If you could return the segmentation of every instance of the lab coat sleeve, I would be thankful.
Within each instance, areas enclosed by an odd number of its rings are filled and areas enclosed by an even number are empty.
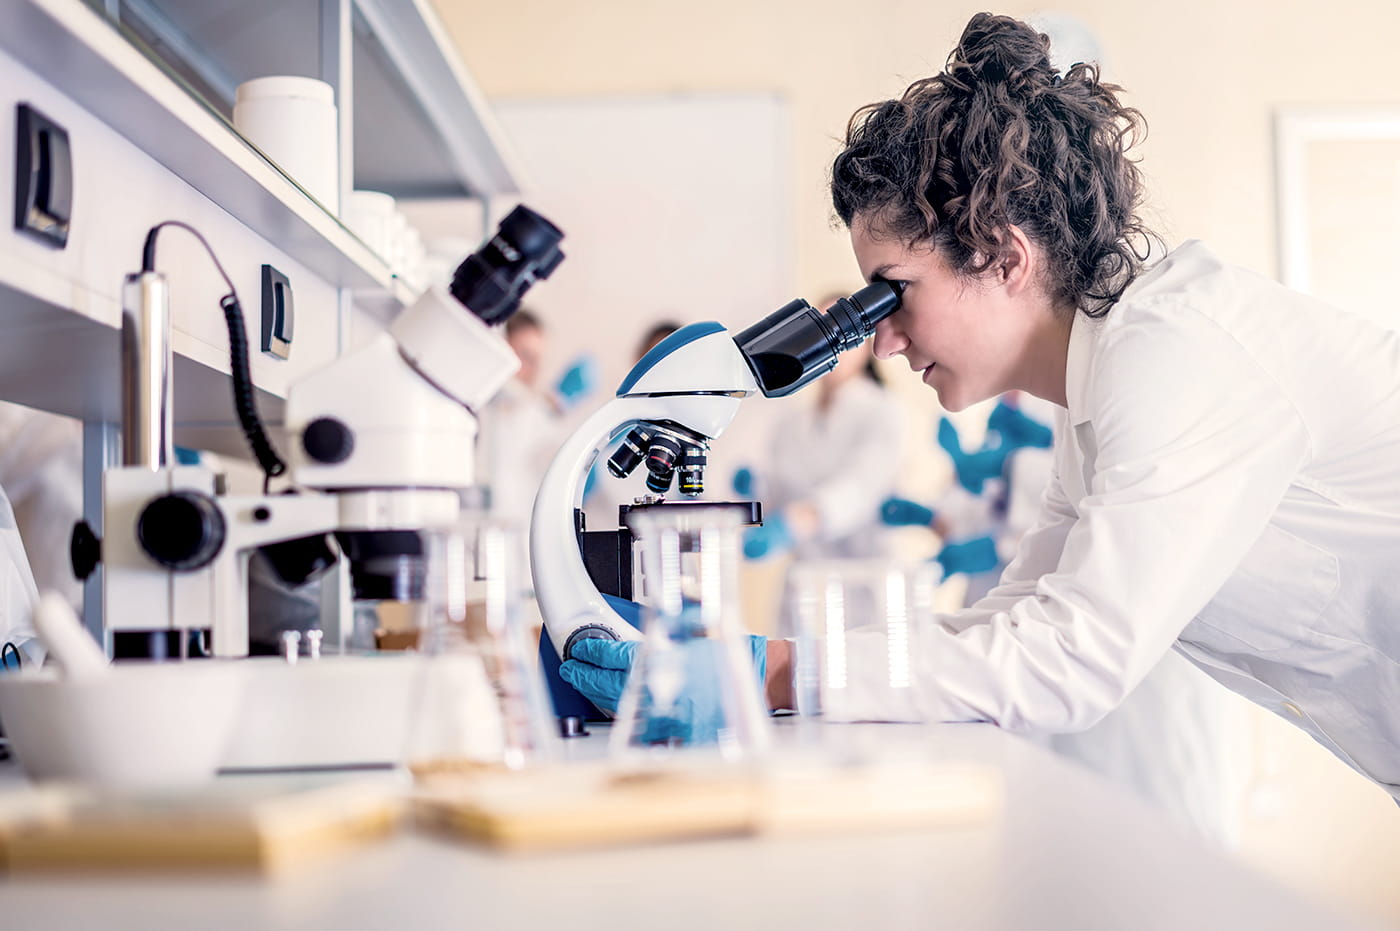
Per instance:
[[[1059,564],[1068,535],[1078,518],[1061,485],[1057,464],[1043,492],[1037,517],[1018,543],[1015,557],[1004,571],[996,587],[970,607],[944,618],[942,626],[948,630],[959,631],[977,624],[988,623],[1000,613],[1008,610],[1024,598],[1034,596],[1037,584],[1043,576],[1054,571]]]
[[[1007,728],[1055,732],[1086,729],[1119,704],[1167,651],[1188,622],[1208,603],[1256,542],[1312,446],[1306,427],[1292,400],[1250,354],[1213,320],[1178,299],[1137,306],[1133,320],[1103,335],[1089,369],[1083,418],[1062,440],[1078,444],[1093,465],[1076,516],[1065,532],[1061,502],[1049,500],[1050,521],[1028,543],[1031,553],[1008,572],[1005,584],[973,608],[971,621],[923,624],[916,653],[925,713],[939,720],[989,720]],[[1065,540],[1056,566],[1024,592],[1061,531]]]
[[[820,516],[820,536],[827,540],[839,540],[878,522],[880,505],[892,492],[897,479],[902,449],[899,413],[892,400],[881,396],[880,403],[870,405],[865,412],[865,430],[860,441],[851,448],[831,452],[844,458],[844,466],[838,474],[812,488],[807,498],[814,504]]]

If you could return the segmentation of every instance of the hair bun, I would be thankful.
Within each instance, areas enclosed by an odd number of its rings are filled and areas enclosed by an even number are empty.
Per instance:
[[[1014,90],[1029,85],[1048,85],[1053,75],[1049,57],[1049,39],[1024,23],[1010,17],[979,12],[970,20],[948,62],[949,73],[966,68],[984,82],[1010,84]]]

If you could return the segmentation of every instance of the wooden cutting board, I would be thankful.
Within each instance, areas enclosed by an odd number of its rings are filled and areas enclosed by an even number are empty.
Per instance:
[[[191,791],[103,795],[76,788],[23,789],[0,795],[0,863],[9,871],[78,869],[171,871],[175,870],[243,869],[276,871],[390,832],[402,812],[401,791],[384,781],[321,782],[274,779],[230,779]]]
[[[513,850],[554,849],[617,845],[714,836],[922,829],[977,823],[994,817],[1002,808],[1001,774],[986,766],[956,763],[842,765],[799,762],[768,765],[762,769],[702,768],[620,773],[601,765],[577,765],[513,773],[483,773],[431,779],[424,782],[412,803],[419,824],[493,846]]]

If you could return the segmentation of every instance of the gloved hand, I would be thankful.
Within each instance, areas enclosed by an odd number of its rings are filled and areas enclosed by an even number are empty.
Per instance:
[[[1035,448],[1049,448],[1053,441],[1053,433],[1051,429],[1026,415],[1022,410],[999,400],[988,420],[988,429],[997,433],[1002,439],[1001,445],[1012,449],[1028,447]]]
[[[881,522],[889,526],[930,526],[935,518],[935,512],[931,509],[910,500],[897,497],[890,497],[883,502],[880,509]]]
[[[576,359],[563,375],[555,388],[562,406],[568,407],[581,400],[593,390],[597,382],[597,365],[592,356],[585,355]]]
[[[987,479],[1000,477],[1011,449],[1003,446],[968,453],[962,449],[959,436],[953,424],[946,418],[940,418],[938,430],[938,443],[951,457],[958,483],[971,494],[980,495]]]
[[[686,688],[664,709],[651,705],[652,717],[643,741],[654,742],[675,738],[697,743],[713,741],[723,723],[723,703],[718,692],[715,672],[716,650],[722,646],[718,640],[697,638],[674,644],[683,656]],[[560,665],[560,676],[601,709],[611,714],[616,711],[632,665],[642,645],[640,641],[613,641],[594,638],[580,641],[573,647],[571,658]],[[766,677],[767,638],[751,634],[748,639],[752,658],[761,691]]]
[[[755,480],[754,473],[748,467],[742,467],[735,471],[732,481],[732,488],[735,494],[742,498],[753,499]]]
[[[935,558],[943,569],[945,577],[958,573],[974,574],[995,569],[999,562],[995,541],[988,535],[945,545]]]
[[[778,555],[791,547],[794,541],[790,529],[780,513],[774,513],[765,517],[762,525],[746,528],[743,539],[743,552],[746,559],[756,560]]]

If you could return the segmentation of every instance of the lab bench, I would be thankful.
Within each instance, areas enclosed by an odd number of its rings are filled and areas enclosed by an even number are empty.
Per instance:
[[[513,928],[599,929],[824,928],[1075,929],[1163,929],[1198,928],[1345,929],[1369,926],[1266,879],[1114,786],[1026,741],[989,725],[827,725],[834,740],[926,746],[941,758],[988,766],[1005,780],[1005,807],[991,819],[966,827],[669,843],[558,853],[507,854],[404,828],[388,840],[322,859],[273,877],[227,874],[202,876],[16,875],[0,878],[0,921],[8,928],[200,929]],[[603,754],[604,730],[570,744],[569,755],[585,759]],[[13,764],[4,764],[0,782],[19,778]],[[792,722],[782,722],[779,737],[792,740]]]

